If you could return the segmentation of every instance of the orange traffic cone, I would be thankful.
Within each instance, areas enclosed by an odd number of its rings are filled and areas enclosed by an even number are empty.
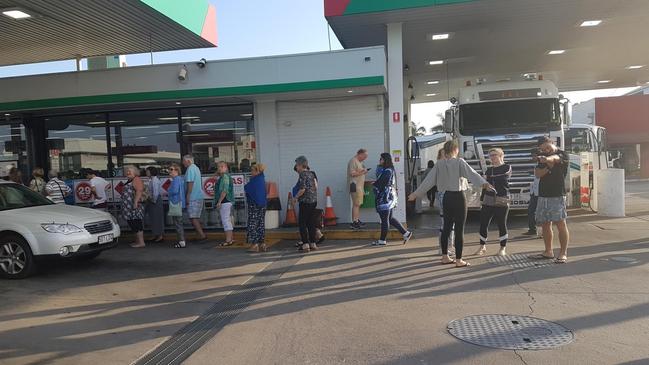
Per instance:
[[[277,186],[278,185],[274,182],[268,182],[267,185],[267,197],[268,199],[279,198]]]
[[[294,207],[294,203],[292,198],[292,194],[290,191],[288,194],[288,199],[287,210],[284,224],[283,225],[288,227],[297,225],[297,220],[295,211]]]
[[[326,187],[326,204],[324,220],[324,225],[327,226],[333,226],[337,225],[337,218],[334,211],[332,203],[330,187]]]

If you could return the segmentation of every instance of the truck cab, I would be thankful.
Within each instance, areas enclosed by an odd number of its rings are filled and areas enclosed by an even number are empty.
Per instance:
[[[538,80],[535,78],[524,81],[516,82],[507,81],[465,87],[460,89],[459,98],[452,100],[454,106],[447,111],[444,125],[445,131],[452,134],[459,142],[461,156],[479,173],[484,174],[489,165],[488,151],[492,148],[501,147],[505,153],[505,162],[512,166],[513,174],[510,180],[511,209],[526,209],[529,203],[531,187],[534,180],[534,169],[536,165],[532,153],[537,147],[539,137],[546,136],[552,139],[560,148],[564,148],[564,107],[561,103],[557,87],[550,81]],[[466,194],[468,207],[475,209],[480,207],[480,191],[475,189]]]

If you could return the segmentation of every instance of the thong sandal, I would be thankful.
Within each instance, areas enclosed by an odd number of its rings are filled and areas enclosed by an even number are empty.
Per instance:
[[[555,258],[552,256],[547,256],[542,253],[538,253],[538,254],[529,255],[528,257],[529,259],[538,260],[550,260]]]
[[[230,246],[234,244],[234,241],[228,241],[230,242],[225,242],[221,244],[222,247],[226,247]]]
[[[451,259],[447,261],[443,259],[442,258],[441,263],[444,265],[455,264],[457,260]]]
[[[565,256],[561,256],[563,257],[559,257],[555,258],[554,262],[557,264],[566,264],[567,262],[567,257]]]
[[[468,267],[472,265],[468,262],[462,260],[462,262],[461,263],[457,262],[456,261],[456,265],[455,267],[457,268]]]

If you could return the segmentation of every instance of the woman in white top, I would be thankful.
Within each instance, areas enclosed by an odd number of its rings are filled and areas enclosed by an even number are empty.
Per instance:
[[[458,158],[459,150],[457,141],[447,141],[444,146],[444,151],[447,157],[445,160],[440,160],[422,182],[416,191],[411,194],[408,199],[412,201],[426,196],[426,192],[436,185],[438,190],[444,193],[442,205],[444,218],[444,225],[441,236],[442,252],[442,264],[449,264],[455,263],[456,267],[470,266],[468,262],[462,260],[462,255],[464,236],[464,226],[467,215],[467,207],[464,192],[467,188],[463,178],[467,179],[477,186],[487,189],[492,190],[492,186],[472,168],[468,164],[464,159]],[[455,246],[456,260],[451,259],[448,255],[448,238],[451,233],[455,225]]]

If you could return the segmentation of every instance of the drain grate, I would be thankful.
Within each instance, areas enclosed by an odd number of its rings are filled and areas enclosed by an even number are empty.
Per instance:
[[[539,260],[530,259],[527,254],[509,254],[511,255],[499,256],[491,256],[487,257],[487,261],[493,264],[501,266],[508,266],[516,269],[545,267],[553,265],[553,260],[549,259]]]
[[[477,315],[455,320],[449,323],[447,327],[450,334],[463,341],[480,346],[511,350],[539,350],[555,348],[571,343],[574,339],[573,332],[562,326],[553,322],[531,317],[506,315]]]
[[[153,365],[180,364],[195,352],[256,300],[265,289],[269,287],[301,259],[301,255],[285,254],[256,275],[240,288],[232,292],[191,323],[182,328],[169,339],[137,361],[135,365]]]

